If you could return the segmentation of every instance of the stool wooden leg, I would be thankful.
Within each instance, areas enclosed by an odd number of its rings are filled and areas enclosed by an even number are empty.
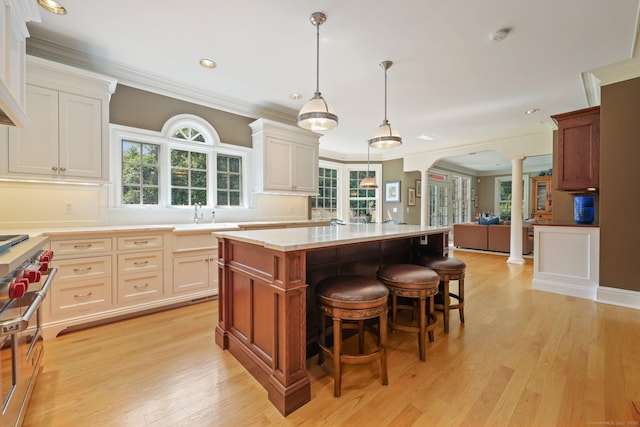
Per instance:
[[[462,278],[458,280],[459,286],[459,312],[460,322],[464,324],[464,278]]]
[[[445,334],[449,333],[449,312],[450,308],[449,307],[450,303],[449,288],[449,280],[444,280],[443,283],[443,320],[444,330]]]
[[[319,348],[318,357],[318,364],[323,366],[324,362],[324,352],[323,347],[326,347],[326,318],[325,314],[321,310],[320,317],[321,326],[320,333],[320,337],[319,335],[321,347]]]
[[[341,364],[341,355],[342,333],[342,324],[341,319],[337,318],[333,318],[333,337],[334,341],[333,346],[334,377],[334,397],[340,397],[341,391]]]
[[[426,357],[425,355],[426,351],[426,335],[427,319],[426,298],[419,298],[419,333],[418,331],[419,338],[419,356],[421,361],[425,361]]]
[[[429,297],[428,298],[428,324],[432,324],[430,323],[435,321],[433,319],[434,317],[434,297],[433,295]],[[433,328],[431,328],[428,333],[430,342],[434,342],[434,333]]]
[[[360,354],[364,354],[365,329],[364,324],[364,320],[359,320],[358,323],[358,338],[359,352]]]
[[[386,346],[387,344],[387,337],[388,315],[387,311],[384,311],[380,316],[380,347],[382,354],[380,359],[381,373],[381,379],[383,385],[388,385],[387,358]]]

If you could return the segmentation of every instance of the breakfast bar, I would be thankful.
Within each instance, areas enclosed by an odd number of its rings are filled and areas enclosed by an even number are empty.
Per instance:
[[[227,350],[266,388],[270,400],[284,416],[310,401],[310,384],[306,370],[306,358],[317,351],[316,342],[318,327],[317,312],[313,288],[321,279],[337,274],[356,274],[373,277],[380,266],[393,263],[412,263],[426,253],[448,255],[448,228],[392,224],[352,224],[292,229],[276,229],[218,232],[213,234],[218,240],[219,317],[215,332],[216,344]]]

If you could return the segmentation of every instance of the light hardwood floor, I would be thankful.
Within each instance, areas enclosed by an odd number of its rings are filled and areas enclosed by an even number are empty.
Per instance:
[[[44,367],[36,386],[24,426],[267,426],[555,426],[640,425],[640,311],[531,289],[532,261],[523,266],[506,264],[505,256],[458,251],[451,254],[467,262],[465,325],[461,326],[456,313],[452,313],[450,334],[445,336],[439,323],[435,342],[428,345],[426,364],[418,360],[416,336],[400,332],[389,334],[389,386],[381,386],[377,365],[345,366],[341,398],[334,398],[330,361],[325,368],[317,366],[315,356],[308,361],[312,401],[284,419],[268,401],[266,392],[231,355],[215,345],[213,332],[217,317],[217,300],[70,333],[46,342]]]

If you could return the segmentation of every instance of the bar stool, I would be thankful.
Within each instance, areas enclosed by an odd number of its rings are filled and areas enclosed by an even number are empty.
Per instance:
[[[464,324],[464,282],[466,270],[466,264],[461,260],[451,257],[430,255],[422,258],[420,264],[433,270],[440,276],[440,293],[442,296],[442,305],[436,300],[435,309],[443,312],[444,333],[449,333],[449,311],[458,309],[459,313],[460,322]],[[450,292],[449,282],[458,280],[458,294]],[[458,301],[454,304],[450,304],[450,297]]]
[[[315,288],[317,302],[321,315],[321,329],[319,337],[319,347],[318,364],[323,365],[325,353],[334,360],[334,396],[339,398],[341,391],[342,364],[360,364],[380,360],[380,368],[382,384],[388,385],[386,353],[387,333],[387,312],[388,290],[383,284],[374,279],[362,276],[352,275],[340,275],[329,277],[320,281]],[[365,320],[379,318],[378,341],[377,348],[368,353],[364,353]],[[359,355],[343,354],[342,344],[342,329],[354,327],[358,329]],[[333,336],[333,350],[326,346],[326,335],[332,330]],[[333,318],[332,328],[326,326],[326,316]]]
[[[392,330],[397,330],[418,333],[419,356],[421,361],[425,361],[426,353],[426,335],[428,331],[430,342],[434,340],[434,329],[436,325],[437,319],[434,313],[434,297],[438,292],[439,275],[429,268],[412,264],[394,264],[379,268],[377,275],[378,279],[388,287],[391,298],[391,316],[389,323]],[[399,310],[410,310],[412,314],[410,323],[399,323],[398,314]],[[412,299],[419,304],[398,304],[398,297],[403,297],[407,299]],[[416,326],[414,319],[419,319]]]

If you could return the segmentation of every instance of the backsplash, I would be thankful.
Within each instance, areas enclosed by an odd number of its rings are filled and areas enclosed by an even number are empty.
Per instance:
[[[43,228],[89,226],[187,223],[193,221],[193,207],[158,208],[154,207],[135,207],[117,208],[109,207],[109,185],[77,185],[25,182],[7,182],[0,182],[0,193],[5,201],[0,212],[0,229],[39,229]],[[216,212],[216,222],[281,221],[307,219],[308,199],[302,196],[255,194],[253,198],[253,208],[203,208],[204,222],[211,222],[212,211]]]

